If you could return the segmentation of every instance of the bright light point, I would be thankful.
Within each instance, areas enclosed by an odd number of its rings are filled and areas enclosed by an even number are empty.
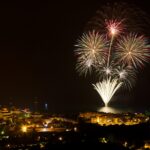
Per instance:
[[[87,67],[91,67],[92,63],[92,60],[90,59],[86,61],[86,63]]]
[[[22,132],[27,132],[27,126],[23,125],[25,126],[21,126],[23,127],[21,128]]]
[[[119,75],[120,78],[125,78],[126,72],[124,70],[120,72]]]
[[[43,128],[43,132],[46,132],[48,130],[45,128]]]
[[[48,124],[46,123],[45,122],[44,127],[48,127]]]
[[[66,132],[70,131],[70,129],[66,129]]]
[[[111,68],[107,67],[103,69],[103,70],[106,75],[108,75],[112,72]]]
[[[2,136],[5,132],[3,131],[1,131]]]
[[[95,49],[92,49],[92,53],[95,54]]]
[[[77,132],[77,127],[74,127],[74,131]]]
[[[124,77],[124,73],[122,72],[119,74],[120,78],[123,78]]]
[[[111,72],[111,71],[108,67],[106,70],[106,74],[110,74]]]
[[[114,35],[118,32],[117,31],[115,28],[111,27],[110,30],[111,34]]]
[[[64,139],[61,137],[57,138],[61,141]]]

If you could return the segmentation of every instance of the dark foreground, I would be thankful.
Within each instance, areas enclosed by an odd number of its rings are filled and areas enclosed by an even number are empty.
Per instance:
[[[34,121],[38,127],[30,128],[28,126],[28,130],[23,129],[22,132],[19,127],[21,126],[19,123],[15,125],[15,128],[12,128],[12,123],[8,122],[5,124],[1,124],[4,122],[1,122],[0,141],[0,150],[44,150],[58,148],[70,148],[68,149],[77,148],[84,148],[89,147],[102,149],[117,150],[122,149],[120,150],[131,149],[143,149],[150,148],[150,123],[147,115],[146,117],[148,121],[142,123],[130,125],[121,124],[117,125],[111,125],[104,124],[103,126],[97,123],[89,122],[89,115],[87,121],[87,118],[77,118],[76,121],[71,121],[64,119],[59,118],[55,116],[54,119],[49,118],[50,122],[47,124],[43,124],[43,121],[40,125],[40,121],[34,118]],[[29,117],[28,120],[21,120],[25,125],[25,121],[29,121]],[[49,119],[41,118],[39,119],[47,121]],[[130,116],[133,114],[127,115],[127,118],[131,118]],[[108,117],[109,124],[110,124],[110,120]],[[105,115],[102,117],[106,119]],[[114,115],[115,119],[118,117]],[[30,123],[32,121],[30,117]],[[106,116],[109,117],[109,115]]]

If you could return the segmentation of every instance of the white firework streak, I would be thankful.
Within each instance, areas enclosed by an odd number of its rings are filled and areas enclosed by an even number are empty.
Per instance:
[[[93,84],[95,90],[98,92],[102,99],[105,105],[106,106],[107,106],[109,102],[117,90],[121,87],[122,83],[123,82],[118,82],[118,79],[114,79],[108,78],[104,80],[95,84]]]

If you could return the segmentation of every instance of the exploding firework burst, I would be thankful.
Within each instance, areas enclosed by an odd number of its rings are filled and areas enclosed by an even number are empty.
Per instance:
[[[106,79],[108,77],[112,76],[113,70],[113,64],[108,65],[110,66],[105,65],[108,63],[106,62],[105,64],[101,65],[97,65],[97,67],[95,67],[97,75],[100,81],[101,80]]]
[[[112,36],[112,37],[117,35],[123,31],[123,23],[122,25],[123,19],[122,21],[112,20],[106,20],[105,23],[106,23],[106,27],[110,36]]]
[[[130,66],[127,66],[123,64],[123,65],[118,66],[120,65],[118,65],[116,66],[113,72],[113,77],[117,78],[119,82],[122,82],[122,87],[125,87],[130,90],[133,86],[135,84],[136,76],[136,72],[134,68]]]
[[[148,44],[148,40],[142,36],[138,36],[135,34],[130,34],[125,37],[124,37],[117,43],[116,50],[117,51],[116,55],[120,60],[121,61],[126,64],[131,65],[133,65],[136,69],[139,65],[140,67],[144,65],[144,62],[148,62],[149,61],[150,53],[150,45]]]
[[[135,83],[137,68],[143,66],[147,62],[149,62],[150,54],[150,45],[145,37],[136,33],[130,33],[126,32],[125,28],[129,25],[126,21],[128,16],[126,12],[119,7],[121,14],[115,18],[116,14],[116,10],[112,9],[112,17],[106,16],[103,10],[99,12],[100,16],[104,16],[98,21],[99,30],[103,28],[102,32],[97,32],[94,27],[93,30],[83,34],[83,36],[78,40],[77,49],[75,53],[77,56],[77,64],[76,68],[80,74],[86,74],[93,71],[98,75],[99,82],[93,84],[94,88],[99,94],[104,102],[105,106],[107,106],[109,102],[118,89],[122,87],[126,87],[129,89],[131,89]]]
[[[90,32],[86,33],[88,34],[83,34],[82,38],[79,40],[77,45],[75,45],[79,48],[75,52],[78,57],[76,69],[82,74],[83,73],[87,74],[88,71],[91,72],[92,67],[96,65],[97,64],[103,64],[106,58],[107,54],[108,42],[104,36],[105,35],[101,35],[97,32],[94,31]]]
[[[131,66],[126,66],[125,64],[119,65],[113,64],[113,63],[108,66],[110,67],[104,66],[100,66],[96,68],[98,70],[96,70],[99,80],[101,81],[108,78],[109,77],[118,79],[119,82],[123,82],[122,83],[123,86],[121,87],[124,87],[130,90],[133,86],[134,84],[135,86],[136,74],[136,70]]]
[[[111,20],[115,20],[122,23],[124,30],[125,28],[127,32],[134,32],[144,34],[148,32],[149,31],[150,21],[148,16],[145,12],[138,8],[133,4],[128,4],[124,2],[117,2],[113,3],[107,3],[107,5],[102,6],[96,13],[93,18],[90,19],[85,28],[86,31],[93,30],[93,29],[100,32],[105,34],[107,32],[106,23],[107,22],[108,22]]]

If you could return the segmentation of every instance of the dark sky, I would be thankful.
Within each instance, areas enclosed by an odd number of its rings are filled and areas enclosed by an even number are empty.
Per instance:
[[[46,3],[38,1],[34,3],[24,3],[20,2],[16,3],[1,3],[0,6],[0,103],[8,104],[10,101],[15,104],[28,106],[29,104],[33,104],[36,98],[39,102],[39,103],[48,102],[49,108],[54,111],[61,110],[70,110],[97,107],[102,103],[98,95],[93,89],[91,83],[92,82],[90,78],[79,77],[75,70],[75,64],[76,60],[74,54],[74,45],[78,37],[82,35],[84,27],[89,20],[101,6],[101,5],[106,3],[107,1],[94,0],[90,2],[83,1],[81,2],[73,1],[67,2],[67,1],[51,3]],[[129,93],[120,92],[117,96],[114,97],[119,104],[126,105],[137,105],[142,107],[146,106],[150,106],[150,100],[149,96],[150,92],[149,86],[150,82],[150,64],[146,69],[141,71],[135,88]],[[149,5],[148,0],[143,0],[138,2],[130,0],[126,2],[134,3],[149,14]]]

